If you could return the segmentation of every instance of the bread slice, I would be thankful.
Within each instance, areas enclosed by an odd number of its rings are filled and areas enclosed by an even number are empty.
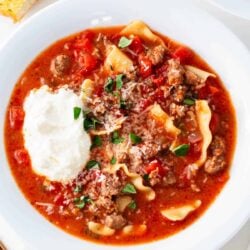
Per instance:
[[[29,9],[36,1],[37,0],[0,0],[0,13],[6,16],[10,16],[11,17],[16,21],[20,20],[26,13]]]

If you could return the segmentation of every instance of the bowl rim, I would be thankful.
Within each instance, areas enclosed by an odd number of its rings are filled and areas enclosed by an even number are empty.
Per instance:
[[[231,227],[226,228],[224,231],[224,237],[221,238],[215,242],[211,243],[210,247],[217,248],[221,246],[233,236],[243,225],[250,217],[250,204],[248,199],[246,198],[245,202],[244,203],[246,204],[245,209],[241,208],[241,217],[238,218],[238,223],[231,228]],[[32,16],[32,17],[24,21],[17,29],[5,42],[1,44],[0,51],[0,55],[1,55],[5,47],[7,47],[10,41],[12,41],[15,37],[19,35],[20,32],[32,23],[32,21],[38,19],[42,16],[48,12],[53,10],[53,9],[66,3],[72,2],[72,0],[62,0],[54,3],[46,7]],[[203,10],[200,10],[199,8],[195,7],[196,11],[198,8],[200,12],[201,13],[210,20],[214,19],[214,23],[216,23],[227,33],[240,45],[241,49],[246,55],[246,61],[250,62],[250,59],[249,52],[244,44],[227,28],[223,24],[207,13]],[[138,248],[136,247],[140,245],[133,245],[133,248]],[[75,2],[79,2],[79,0],[75,0]],[[183,1],[177,0],[179,1],[177,2],[185,2]],[[249,192],[249,196],[250,198],[250,194]],[[150,245],[148,244],[146,243],[146,245]],[[110,248],[112,247],[111,245]]]

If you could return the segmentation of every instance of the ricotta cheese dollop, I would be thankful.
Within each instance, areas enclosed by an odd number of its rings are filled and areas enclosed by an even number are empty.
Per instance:
[[[33,171],[38,174],[46,177],[52,181],[58,181],[63,183],[67,183],[74,179],[84,167],[89,158],[89,150],[91,143],[90,137],[83,129],[83,115],[82,111],[77,119],[74,118],[74,108],[78,107],[82,109],[83,105],[80,97],[65,86],[54,92],[47,86],[42,86],[41,88],[32,90],[25,100],[24,105],[25,116],[23,128],[24,140],[25,146],[29,153],[31,160]]]

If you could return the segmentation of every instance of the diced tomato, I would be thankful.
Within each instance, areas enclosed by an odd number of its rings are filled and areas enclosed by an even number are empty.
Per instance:
[[[179,58],[181,63],[183,64],[187,63],[191,60],[193,56],[193,52],[188,48],[183,46],[178,47],[174,52],[173,55],[174,58]]]
[[[162,86],[164,84],[165,80],[166,79],[162,76],[158,77],[154,77],[153,79],[153,83],[158,87]]]
[[[209,96],[210,92],[210,90],[208,86],[209,85],[205,85],[205,86],[198,90],[198,98],[201,99],[205,99]]]
[[[157,169],[158,169],[158,172],[160,176],[165,176],[166,172],[166,170],[163,166],[160,160],[156,159],[152,161],[145,167],[145,169],[147,174],[149,174],[153,171]]]
[[[9,119],[11,128],[13,128],[17,129],[21,127],[23,123],[24,117],[24,112],[22,108],[18,106],[12,106],[11,108],[10,106],[9,113]]]
[[[14,157],[18,164],[21,165],[27,165],[29,162],[29,157],[28,152],[24,149],[17,149],[19,150],[15,150],[14,153]]]
[[[213,86],[209,85],[210,92],[213,96],[214,95],[220,92],[221,91],[217,88]]]
[[[164,64],[162,65],[158,68],[156,70],[157,75],[160,75],[166,72],[167,72],[168,68],[168,64]]]
[[[95,69],[97,65],[97,59],[92,55],[88,53],[84,53],[84,55],[83,53],[79,59],[80,66],[82,67],[81,72],[84,76],[85,73],[88,73]]]
[[[212,133],[215,133],[217,130],[219,126],[219,121],[220,119],[218,114],[214,112],[213,113],[211,119],[210,124],[209,126]]]
[[[152,63],[148,58],[144,56],[140,56],[139,59],[140,71],[140,75],[144,78],[145,78],[151,75],[152,71]]]
[[[137,36],[136,35],[133,39],[133,40],[129,47],[131,50],[137,54],[141,53],[143,50],[143,45],[141,39]]]
[[[78,51],[82,51],[90,53],[94,52],[93,51],[93,43],[94,33],[92,31],[88,31],[88,30],[84,32],[76,39],[77,40],[73,43],[72,48]]]

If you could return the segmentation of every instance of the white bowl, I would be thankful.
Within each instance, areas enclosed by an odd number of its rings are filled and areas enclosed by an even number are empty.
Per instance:
[[[248,51],[236,37],[220,23],[206,13],[196,8],[186,1],[159,0],[155,1],[132,0],[120,1],[108,0],[104,1],[100,0],[61,0],[45,9],[25,22],[0,50],[0,128],[1,132],[0,157],[0,225],[3,236],[10,249],[15,250],[21,249],[44,250],[58,249],[63,250],[80,250],[84,249],[93,250],[132,249],[137,250],[152,249],[156,250],[165,249],[211,249],[218,248],[237,232],[249,216],[250,206],[250,168],[249,164],[250,148],[250,114],[249,110],[250,104],[250,75],[249,71],[250,59]],[[16,184],[10,172],[4,151],[3,138],[3,124],[7,104],[14,85],[23,71],[38,53],[60,38],[92,26],[105,26],[121,24],[126,24],[133,19],[142,19],[155,29],[170,37],[188,45],[204,58],[219,74],[231,94],[237,114],[238,128],[238,135],[236,149],[231,171],[231,177],[223,190],[216,200],[201,218],[186,229],[171,237],[145,245],[125,246],[106,246],[84,241],[68,234],[51,224],[36,211],[23,196]]]

